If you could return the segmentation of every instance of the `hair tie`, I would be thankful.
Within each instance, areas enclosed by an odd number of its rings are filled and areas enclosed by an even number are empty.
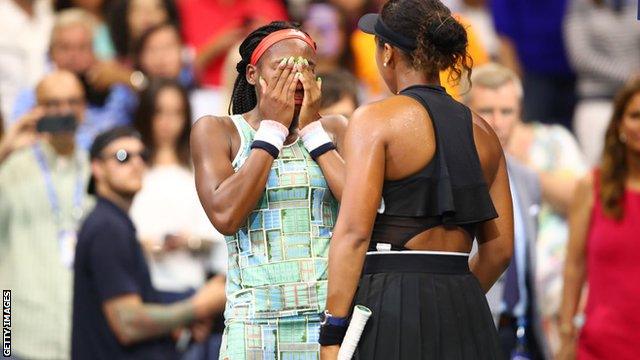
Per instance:
[[[236,68],[237,72],[243,74],[241,73],[245,73],[247,64],[244,60],[242,60],[237,63]]]

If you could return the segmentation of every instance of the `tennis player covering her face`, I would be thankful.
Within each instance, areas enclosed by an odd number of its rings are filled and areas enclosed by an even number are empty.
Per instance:
[[[322,359],[335,359],[346,328],[341,321],[350,315],[353,304],[361,304],[371,309],[372,315],[365,328],[354,358],[363,360],[480,359],[502,359],[498,336],[484,294],[507,267],[513,250],[513,221],[512,204],[504,156],[498,139],[489,125],[447,94],[439,82],[438,73],[449,68],[459,77],[463,71],[470,71],[466,31],[443,4],[436,0],[391,0],[385,4],[380,14],[365,15],[358,24],[362,30],[376,35],[376,60],[380,73],[390,90],[397,95],[359,108],[351,118],[345,140],[346,179],[339,216],[330,246],[327,318],[321,329]],[[478,240],[478,255],[468,261],[474,238]]]
[[[316,359],[320,356],[318,340],[321,314],[325,307],[329,242],[335,222],[344,180],[344,163],[338,154],[346,124],[344,117],[319,117],[318,112],[320,101],[321,81],[315,77],[315,45],[308,35],[290,23],[274,22],[252,32],[240,46],[241,61],[237,65],[238,75],[233,92],[231,117],[206,116],[198,120],[193,129],[191,141],[198,194],[206,212],[215,227],[227,236],[228,257],[226,321],[220,359]]]

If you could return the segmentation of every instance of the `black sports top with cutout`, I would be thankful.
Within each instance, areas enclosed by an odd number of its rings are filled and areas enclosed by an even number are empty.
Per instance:
[[[369,250],[375,250],[378,243],[391,244],[392,250],[407,250],[404,245],[415,236],[431,228],[442,225],[449,227],[460,226],[473,238],[478,224],[498,216],[490,197],[488,188],[483,175],[473,136],[472,114],[468,108],[455,100],[440,86],[416,85],[404,89],[400,94],[414,98],[422,104],[428,112],[433,125],[436,142],[436,149],[433,159],[420,171],[404,179],[384,182],[382,193],[382,201],[375,221]]]

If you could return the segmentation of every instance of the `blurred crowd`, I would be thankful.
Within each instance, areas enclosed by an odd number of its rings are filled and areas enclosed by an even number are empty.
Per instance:
[[[13,352],[18,359],[64,359],[70,356],[73,271],[64,259],[59,229],[77,230],[82,217],[96,202],[84,192],[90,171],[88,151],[98,133],[124,125],[135,127],[149,153],[148,168],[129,212],[149,263],[152,282],[167,303],[193,295],[209,279],[225,272],[227,251],[223,236],[213,228],[202,209],[195,190],[189,145],[190,126],[203,114],[227,114],[237,70],[239,44],[253,29],[277,19],[295,21],[318,43],[317,75],[322,78],[322,114],[342,114],[348,118],[359,105],[390,96],[372,61],[376,46],[373,37],[355,29],[361,14],[379,11],[382,0],[0,0],[0,287],[13,290]],[[443,0],[467,28],[473,72],[458,79],[445,71],[440,78],[447,91],[493,125],[508,157],[527,174],[533,186],[511,187],[521,205],[516,213],[516,256],[526,269],[519,297],[529,294],[527,310],[535,320],[539,346],[547,358],[561,350],[566,329],[561,319],[569,315],[578,328],[582,305],[577,304],[562,315],[564,267],[570,233],[583,230],[569,227],[568,218],[580,180],[602,166],[603,150],[609,167],[632,166],[623,161],[612,165],[606,151],[619,145],[640,143],[639,118],[633,127],[623,122],[630,106],[640,107],[637,82],[640,77],[640,26],[637,19],[637,2],[627,0]],[[71,114],[77,124],[71,143],[46,134],[37,124],[44,117]],[[217,358],[214,339],[206,351],[185,346],[182,351],[198,358]],[[503,317],[502,294],[488,294],[498,327]],[[620,215],[640,223],[640,214],[636,208]],[[626,100],[614,96],[629,82]],[[508,316],[519,317],[515,306]],[[507,275],[501,281],[507,289]]]

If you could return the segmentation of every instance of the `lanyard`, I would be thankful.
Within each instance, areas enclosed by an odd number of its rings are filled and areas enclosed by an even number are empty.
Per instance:
[[[53,214],[58,224],[61,225],[62,219],[61,208],[59,198],[56,192],[51,173],[44,154],[39,144],[36,144],[33,149],[37,161],[45,181],[46,190]],[[74,221],[79,221],[82,216],[82,205],[84,194],[84,183],[80,164],[80,160],[76,162],[77,168],[76,186],[74,190],[73,207],[73,213]]]

